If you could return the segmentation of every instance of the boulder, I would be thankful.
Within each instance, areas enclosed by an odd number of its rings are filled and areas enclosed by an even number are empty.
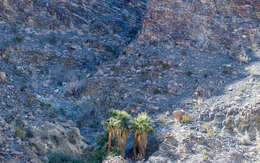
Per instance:
[[[0,72],[0,82],[6,82],[7,80],[7,76],[6,72]]]
[[[176,121],[180,122],[185,121],[185,122],[190,120],[192,118],[188,115],[189,114],[182,110],[178,110],[173,112],[173,117]],[[183,117],[186,116],[185,120],[184,121]]]

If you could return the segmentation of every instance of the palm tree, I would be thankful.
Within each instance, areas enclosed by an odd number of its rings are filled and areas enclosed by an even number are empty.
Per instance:
[[[108,134],[108,154],[110,153],[111,149],[111,142],[113,135],[115,135],[116,132],[120,125],[120,121],[119,120],[112,117],[110,117],[107,121],[103,122],[103,125],[106,130],[107,130]]]
[[[120,149],[123,156],[124,156],[125,152],[124,153],[126,141],[130,129],[129,127],[132,121],[132,118],[127,112],[118,110],[111,110],[110,113],[110,118],[105,122],[103,124],[108,133],[108,153],[110,153],[111,143],[112,138],[116,138],[117,140],[117,144]]]
[[[153,124],[151,120],[147,115],[147,114],[143,112],[144,113],[140,113],[134,120],[132,124],[132,129],[135,133],[134,134],[134,145],[133,149],[134,155],[136,158],[144,158],[145,156],[146,146],[148,142],[147,137],[148,133],[152,132],[154,131],[153,126]]]
[[[115,110],[111,110],[110,113],[111,117],[112,117],[119,120],[120,121],[120,125],[115,135],[118,139],[118,145],[121,150],[123,157],[125,154],[125,146],[128,134],[130,130],[131,122],[132,124],[132,117],[125,111]]]

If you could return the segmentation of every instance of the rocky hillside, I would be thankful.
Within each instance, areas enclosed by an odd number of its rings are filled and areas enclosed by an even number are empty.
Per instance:
[[[74,157],[83,160],[82,162],[90,162],[89,157],[96,146],[97,137],[104,131],[100,122],[108,117],[108,113],[111,108],[124,110],[133,116],[144,111],[154,120],[155,133],[149,136],[146,160],[133,160],[131,136],[127,142],[125,158],[110,157],[103,162],[138,162],[157,163],[180,162],[226,162],[231,163],[258,162],[260,157],[260,34],[260,4],[258,0],[225,0],[221,1],[211,0],[101,0],[2,0],[0,4],[0,142],[0,161],[4,163],[8,162],[21,163],[31,162],[35,163],[52,162],[58,157],[62,157],[64,162],[73,162]],[[191,118],[185,123],[177,121],[172,112],[182,110]],[[65,153],[60,156],[55,153]]]

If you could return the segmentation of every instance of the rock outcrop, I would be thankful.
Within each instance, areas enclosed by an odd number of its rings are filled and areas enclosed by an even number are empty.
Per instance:
[[[75,127],[65,126],[63,126],[58,124],[48,123],[48,122],[39,127],[33,127],[33,126],[28,129],[26,135],[27,135],[29,144],[33,147],[36,153],[40,155],[44,155],[48,153],[54,152],[58,152],[67,154],[72,155],[79,155],[86,154],[88,147],[84,139],[86,139],[85,138],[81,136],[79,129]]]

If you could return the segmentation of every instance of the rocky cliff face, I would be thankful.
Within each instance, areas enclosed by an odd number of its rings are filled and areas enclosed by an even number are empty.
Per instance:
[[[28,161],[37,162],[48,161],[48,157],[51,153],[60,152],[84,157],[88,155],[95,145],[96,138],[103,130],[100,122],[106,118],[110,108],[123,109],[134,115],[142,111],[146,112],[155,120],[155,134],[150,136],[148,146],[146,162],[241,162],[257,162],[259,157],[259,145],[260,71],[260,33],[259,28],[260,14],[260,3],[256,0],[226,0],[222,1],[208,0],[189,1],[184,0],[39,0],[2,0],[0,4],[0,138],[0,160],[4,162],[24,162]],[[182,110],[192,118],[188,123],[175,122],[172,113],[177,110]],[[127,143],[127,159],[115,158],[124,162],[131,162],[131,143]]]

